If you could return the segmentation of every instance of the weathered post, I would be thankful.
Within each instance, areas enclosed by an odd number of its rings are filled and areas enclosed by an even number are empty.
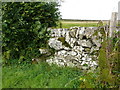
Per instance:
[[[118,3],[118,27],[120,27],[120,0]]]
[[[118,32],[119,30],[118,34],[119,39],[120,37],[120,0],[118,3]],[[120,41],[119,44],[120,46]]]
[[[117,19],[117,12],[112,12],[111,21],[110,19],[110,24],[109,37],[114,37],[114,32],[116,31]]]

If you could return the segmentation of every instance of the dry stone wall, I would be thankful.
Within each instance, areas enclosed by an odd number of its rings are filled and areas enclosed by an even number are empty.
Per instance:
[[[56,64],[60,66],[64,66],[75,67],[80,68],[86,70],[84,69],[96,68],[98,65],[98,60],[97,62],[98,57],[98,53],[101,46],[102,39],[102,35],[99,31],[97,32],[99,33],[95,34],[98,29],[95,27],[71,27],[73,28],[65,29],[48,29],[52,32],[50,34],[52,38],[50,38],[48,43],[50,47],[55,49],[56,51],[53,57],[50,58],[45,61],[49,63],[50,65],[51,63]]]

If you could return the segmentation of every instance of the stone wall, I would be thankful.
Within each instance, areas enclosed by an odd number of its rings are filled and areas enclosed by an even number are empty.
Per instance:
[[[98,60],[98,52],[101,46],[102,39],[102,35],[98,30],[96,27],[86,27],[88,28],[82,27],[71,27],[73,28],[65,29],[49,29],[51,32],[51,34],[50,34],[52,38],[50,38],[48,43],[50,47],[55,49],[56,52],[55,52],[54,56],[46,60],[49,64],[53,63],[58,65],[61,66],[67,66],[80,68],[85,70],[86,69],[94,68],[97,67],[98,63],[97,58]]]

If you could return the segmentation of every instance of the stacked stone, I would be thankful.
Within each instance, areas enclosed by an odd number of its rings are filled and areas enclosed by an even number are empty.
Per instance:
[[[52,56],[50,59],[46,60],[49,64],[53,63],[58,65],[61,66],[66,66],[75,67],[79,68],[84,69],[96,68],[98,64],[97,63],[98,52],[101,46],[102,39],[102,35],[99,31],[97,35],[98,36],[94,35],[94,34],[97,29],[98,28],[92,27],[86,27],[88,28],[82,27],[73,27],[69,29],[51,29],[51,34],[49,34],[53,37],[49,39],[49,43],[48,43],[50,47],[55,49],[56,51],[53,58]],[[65,42],[68,44],[69,44],[70,47],[65,46],[62,41],[59,40],[59,38],[62,38],[60,37],[65,38]]]

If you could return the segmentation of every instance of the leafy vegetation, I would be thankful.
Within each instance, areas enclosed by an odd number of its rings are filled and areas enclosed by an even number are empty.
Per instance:
[[[120,44],[120,37],[118,37],[118,36],[120,32],[116,33],[117,35],[117,37],[108,38],[110,37],[105,38],[104,42],[102,43],[102,47],[99,54],[99,60],[100,76],[100,81],[104,88],[105,87],[111,88],[115,87],[119,87],[120,83],[119,84],[120,80],[120,77],[119,79],[120,73],[120,68],[119,70],[120,66],[119,67],[120,63],[120,46],[119,48]]]
[[[48,26],[49,27],[52,27],[57,25],[56,23],[59,19],[60,15],[58,9],[58,3],[54,2],[55,3],[45,2],[30,2],[26,3],[18,2],[7,2],[9,3],[4,3],[2,4],[3,14],[2,20],[3,24],[2,28],[3,30],[3,42],[2,46],[3,54],[3,59],[6,64],[10,61],[9,60],[17,59],[19,63],[20,62],[26,61],[29,62],[32,58],[36,58],[40,57],[40,55],[39,48],[43,47],[47,47],[47,41],[49,38],[49,31],[47,31]]]

